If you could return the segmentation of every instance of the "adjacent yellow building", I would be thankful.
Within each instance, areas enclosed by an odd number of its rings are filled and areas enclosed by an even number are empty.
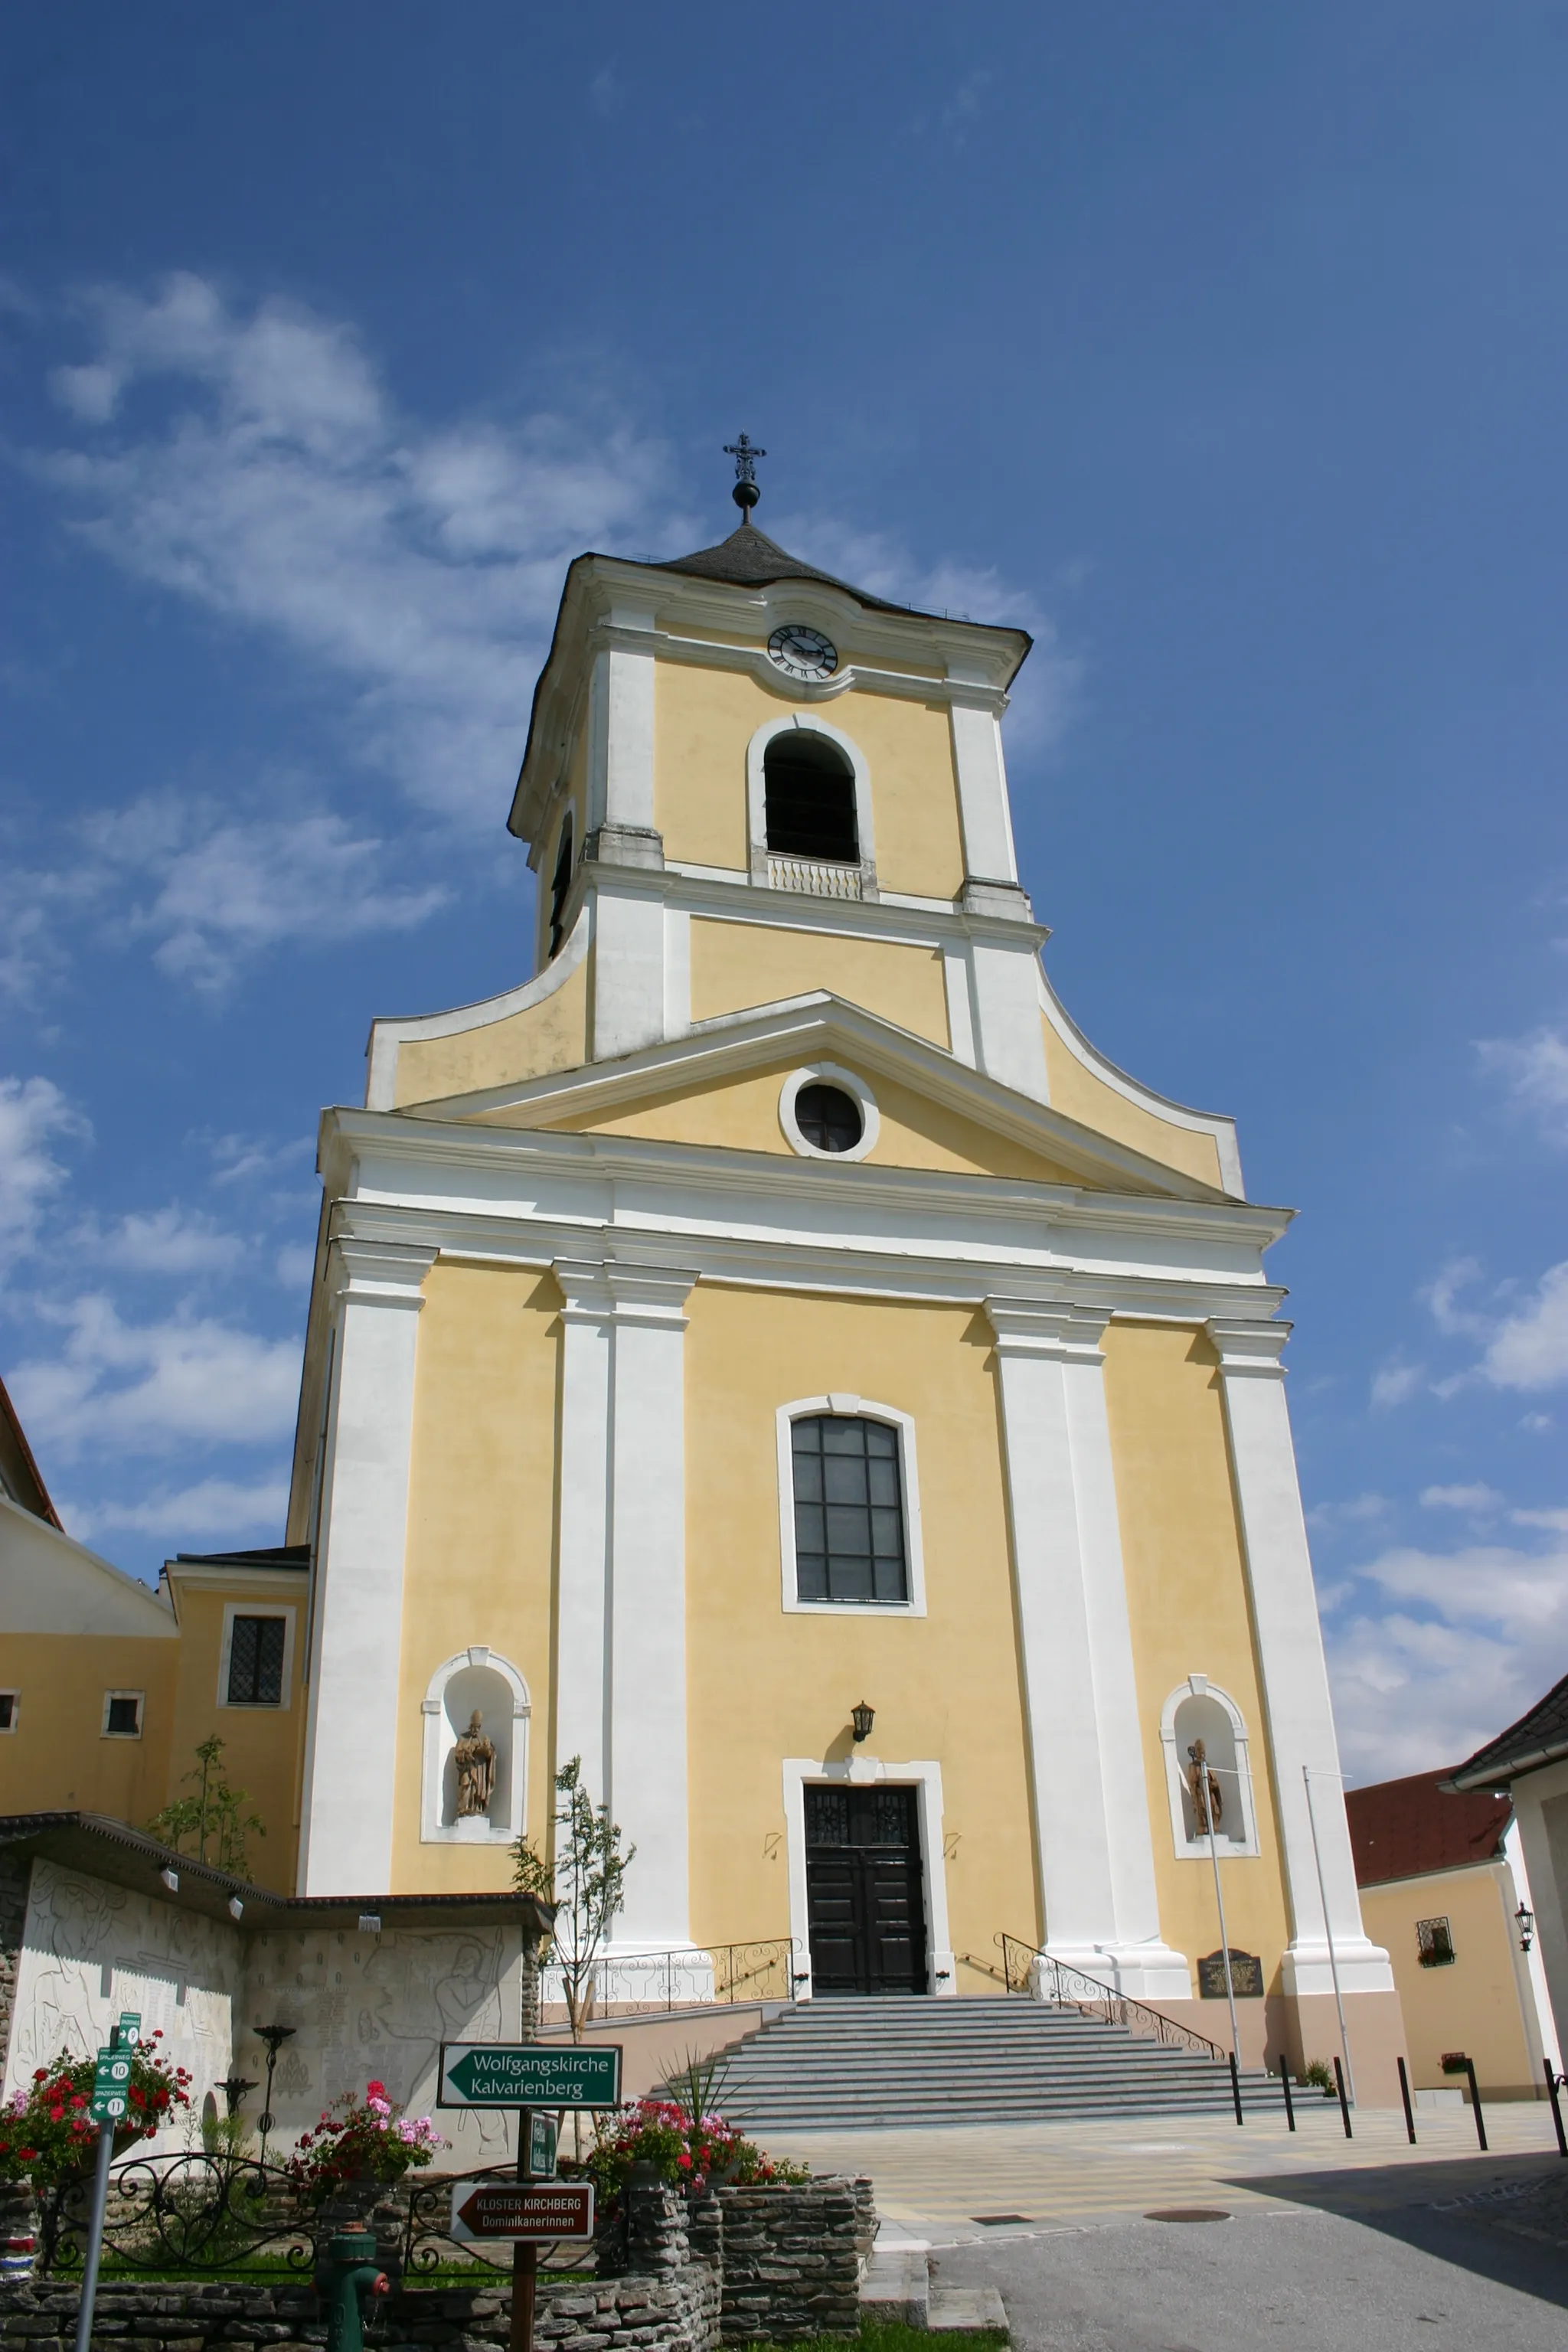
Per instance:
[[[1168,1102],[1097,1055],[1053,995],[1014,854],[1000,724],[1026,635],[885,604],[791,558],[746,520],[723,544],[668,565],[584,555],[570,569],[509,821],[540,877],[531,977],[489,1003],[372,1027],[365,1105],[322,1118],[322,1202],[285,1555],[272,1569],[178,1563],[158,1621],[182,1662],[159,1706],[178,1752],[224,1685],[226,1630],[264,1588],[290,1616],[287,1703],[233,1722],[236,1764],[299,1824],[297,1892],[329,1898],[504,1889],[518,1832],[547,1843],[552,1771],[574,1755],[637,1849],[610,1972],[668,1953],[698,1979],[717,1947],[792,1937],[800,1997],[995,1991],[1002,1935],[1226,2038],[1210,1843],[1194,1811],[1188,1750],[1206,1745],[1231,1948],[1253,1960],[1262,1996],[1241,2000],[1243,2057],[1328,2055],[1336,2037],[1329,1927],[1363,2098],[1391,2097],[1401,2018],[1386,1955],[1363,1931],[1283,1386],[1281,1300],[1262,1263],[1289,1214],[1246,1199],[1232,1122]],[[476,1712],[496,1762],[488,1806],[465,1811],[454,1750]]]

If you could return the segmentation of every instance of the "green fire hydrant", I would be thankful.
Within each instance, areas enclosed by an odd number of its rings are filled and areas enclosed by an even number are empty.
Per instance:
[[[363,2352],[363,2298],[390,2293],[390,2281],[375,2262],[375,2238],[368,2227],[348,2226],[330,2240],[313,2281],[327,2315],[327,2352]]]

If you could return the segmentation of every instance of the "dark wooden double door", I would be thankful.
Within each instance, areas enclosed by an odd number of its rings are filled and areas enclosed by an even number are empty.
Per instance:
[[[805,1795],[809,1936],[814,1992],[819,1996],[927,1991],[928,1974],[922,1872],[913,1788],[875,1785],[868,1788],[806,1786]]]

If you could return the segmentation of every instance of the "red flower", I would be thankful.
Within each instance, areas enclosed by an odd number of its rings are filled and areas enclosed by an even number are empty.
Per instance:
[[[37,2152],[34,2147],[23,2147],[16,2151],[20,2160],[25,2162],[36,2159]]]
[[[88,2099],[85,2094],[74,2094],[71,2099],[70,2104],[73,2108],[79,2109],[85,2108],[88,2105]]]
[[[692,2160],[689,2154],[682,2153],[677,2159],[679,2168],[690,2169]]]

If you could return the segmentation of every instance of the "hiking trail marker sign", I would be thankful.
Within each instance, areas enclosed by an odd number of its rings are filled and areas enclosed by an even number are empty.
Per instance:
[[[444,2107],[538,2107],[583,2110],[615,2107],[621,2103],[622,2047],[617,2044],[478,2043],[453,2041],[441,2044],[437,2105]]]
[[[492,2179],[455,2185],[452,2194],[450,2237],[456,2242],[488,2239],[509,2239],[525,2244],[593,2240],[595,2195],[592,2182],[526,2182]]]

